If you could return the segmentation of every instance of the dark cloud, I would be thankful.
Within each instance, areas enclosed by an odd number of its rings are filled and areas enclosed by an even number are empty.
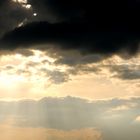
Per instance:
[[[69,74],[68,73],[62,72],[58,70],[59,71],[56,70],[54,71],[48,71],[47,73],[50,78],[49,79],[52,83],[56,84],[60,84],[68,81],[69,79],[70,81]]]
[[[84,55],[84,56],[80,54],[75,52],[72,52],[68,51],[70,52],[65,54],[64,53],[62,54],[60,53],[58,54],[62,57],[58,58],[59,59],[55,61],[55,64],[63,64],[71,66],[84,65],[92,63],[95,63],[100,61],[104,59],[106,57],[104,57],[100,55],[93,54],[92,56],[92,54],[88,55]]]
[[[31,5],[32,5],[34,10],[38,13],[40,17],[48,17],[49,14],[53,19],[53,20],[57,19],[57,21],[61,20],[65,21],[80,22],[92,22],[93,25],[97,27],[105,27],[114,28],[115,26],[128,28],[131,24],[135,25],[139,25],[139,20],[138,20],[140,9],[139,11],[140,2],[137,0],[126,0],[120,1],[122,0],[117,0],[113,1],[109,0],[104,1],[104,0],[97,1],[85,0],[66,0],[68,1],[62,0],[39,0],[41,1],[35,0],[28,0]]]
[[[67,72],[69,71],[65,72],[62,72],[62,71],[58,69],[52,70],[52,71],[46,68],[41,68],[40,71],[44,76],[48,77],[49,81],[48,82],[55,84],[61,84],[68,81],[69,79],[70,81],[70,74],[72,73]]]
[[[5,33],[12,30],[16,27],[22,22],[27,19],[32,17],[32,11],[31,9],[27,9],[20,4],[12,1],[13,0],[1,0],[0,3],[0,37]]]
[[[32,23],[27,25],[23,27],[18,28],[11,32],[5,35],[1,42],[5,43],[1,45],[8,45],[4,47],[12,50],[22,46],[27,47],[37,44],[54,44],[54,49],[58,47],[64,50],[69,50],[74,49],[86,54],[86,53],[90,53],[108,55],[116,54],[122,52],[120,51],[124,51],[129,54],[136,54],[139,48],[139,35],[134,32],[109,31],[103,31],[99,30],[96,28],[91,24],[66,23],[48,24],[50,23],[44,22],[41,22],[37,23]]]
[[[139,1],[127,0],[122,1],[120,0],[111,2],[111,0],[103,1],[104,0],[98,1],[94,1],[93,3],[89,0],[85,1],[85,0],[79,1],[81,0],[68,0],[67,2],[63,0],[43,0],[39,1],[35,0],[29,0],[29,2],[32,6],[34,11],[38,13],[37,21],[49,21],[47,22],[34,22],[27,25],[23,27],[17,28],[11,32],[5,35],[1,41],[3,43],[8,45],[6,49],[14,49],[20,47],[31,46],[37,44],[48,44],[50,43],[55,45],[54,50],[56,46],[64,50],[75,49],[84,53],[91,53],[100,54],[108,56],[115,54],[119,54],[123,51],[131,55],[136,54],[139,49],[139,40],[140,36],[139,27],[139,18],[140,7],[139,9],[140,4]],[[50,17],[57,21],[50,22],[46,17]]]
[[[79,18],[83,17],[84,12],[85,12],[83,8],[83,2],[85,1],[81,1],[77,0],[76,1],[72,0],[67,0],[67,2],[63,0],[39,0],[41,1],[35,0],[28,0],[28,1],[32,6],[35,12],[38,14],[37,19],[38,20],[45,20],[53,23],[55,22],[59,22],[68,20],[72,20],[73,18],[77,19],[75,18],[81,19]]]
[[[140,78],[140,65],[110,65],[109,68],[110,66],[109,70],[110,68],[111,73],[115,73],[113,76],[113,77],[122,79],[123,80],[139,80]]]

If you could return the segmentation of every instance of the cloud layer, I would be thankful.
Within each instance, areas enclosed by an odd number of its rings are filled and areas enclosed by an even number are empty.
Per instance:
[[[119,53],[124,52],[127,54],[132,55],[136,54],[139,50],[139,33],[137,33],[133,31],[125,31],[121,30],[121,31],[115,29],[116,31],[104,29],[96,28],[90,23],[80,23],[82,24],[76,23],[58,23],[52,24],[45,22],[34,22],[36,23],[31,23],[25,26],[18,28],[11,32],[5,35],[1,41],[2,42],[1,46],[6,46],[3,49],[13,50],[22,46],[26,47],[33,47],[37,44],[45,44],[47,45],[43,48],[50,49],[58,50],[56,49],[69,50],[75,50],[79,51],[83,54],[99,54],[103,55],[108,56],[115,54],[121,54]],[[48,44],[53,44],[47,48]],[[55,47],[51,48],[49,48],[53,46],[52,45]],[[42,48],[37,48],[40,49]]]
[[[5,118],[7,118],[11,116],[14,121],[13,126],[18,127],[28,128],[30,127],[35,128],[42,127],[46,128],[67,131],[74,130],[83,130],[87,128],[97,128],[102,134],[104,140],[120,139],[121,140],[126,139],[131,140],[132,138],[135,140],[139,139],[139,130],[140,126],[139,119],[139,115],[140,100],[138,97],[134,97],[126,99],[121,99],[115,98],[108,100],[104,100],[90,101],[78,98],[68,96],[64,98],[44,98],[38,101],[28,100],[21,101],[15,102],[8,102],[0,101],[0,113],[3,115],[0,115],[1,122],[3,122]],[[93,133],[93,137],[97,134],[98,139],[99,138],[97,133]],[[81,133],[77,131],[75,134],[78,132],[82,137]],[[69,138],[71,137],[68,133]]]
[[[140,37],[139,28],[139,23],[138,16],[140,11],[139,10],[140,2],[131,0],[126,0],[122,2],[121,0],[113,2],[109,0],[105,1],[95,2],[92,5],[90,0],[86,1],[85,0],[79,1],[69,0],[66,2],[63,0],[59,1],[53,0],[54,1],[47,0],[43,0],[39,1],[35,0],[29,0],[28,3],[31,4],[33,11],[38,14],[35,20],[28,18],[29,24],[16,29],[5,35],[1,41],[1,49],[5,49],[12,50],[21,47],[32,47],[36,44],[50,44],[50,43],[54,45],[54,50],[57,50],[57,48],[61,48],[63,50],[75,49],[85,54],[99,54],[103,55],[108,56],[115,54],[120,54],[120,52],[124,52],[130,55],[136,54],[139,50],[139,41]],[[23,18],[25,19],[29,14]],[[28,12],[27,8],[25,11]],[[18,8],[21,10],[23,8]],[[18,19],[16,15],[16,20]],[[4,46],[6,43],[6,47]]]

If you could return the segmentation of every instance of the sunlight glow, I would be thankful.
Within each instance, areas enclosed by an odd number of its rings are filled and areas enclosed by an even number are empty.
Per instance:
[[[23,7],[27,9],[28,10],[32,8],[30,7],[32,7],[30,3],[29,5],[27,0],[12,0],[13,2],[18,3]]]
[[[139,69],[139,63],[140,57],[135,58],[127,60],[123,60],[123,59],[117,56],[113,56],[113,57],[96,63],[90,64],[83,66],[84,70],[88,70],[89,68],[89,73],[85,71],[80,71],[80,65],[72,68],[68,65],[64,65],[60,63],[57,63],[59,58],[56,56],[51,56],[49,51],[43,51],[35,49],[20,49],[12,53],[5,54],[0,56],[0,97],[7,98],[23,98],[27,97],[32,99],[41,98],[45,96],[56,96],[60,97],[69,95],[92,99],[98,99],[118,97],[136,96],[139,94],[139,90],[138,81],[130,80],[125,81],[119,78],[113,77],[119,74],[124,68],[129,70],[134,70],[135,74]],[[125,109],[125,107],[115,109],[117,110],[121,110]],[[97,72],[95,72],[93,68],[97,68]],[[110,71],[110,68],[114,68],[113,71]],[[120,70],[116,72],[115,70]],[[87,88],[82,88],[85,86]]]
[[[33,16],[37,16],[37,13],[33,13]]]
[[[140,116],[137,116],[135,120],[136,122],[140,122]]]
[[[27,2],[27,0],[13,0],[11,1],[17,2],[22,4],[26,4]]]
[[[32,6],[29,4],[28,4],[21,5],[27,9],[30,9]]]
[[[21,82],[25,81],[25,77],[17,75],[10,75],[2,74],[4,75],[0,75],[0,81],[1,85],[4,85],[2,86],[7,87],[8,84],[9,89],[11,87],[15,87],[16,85],[17,84]]]

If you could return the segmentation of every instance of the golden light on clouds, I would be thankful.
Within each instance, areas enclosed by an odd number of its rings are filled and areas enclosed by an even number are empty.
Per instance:
[[[49,55],[49,52],[42,51],[30,49],[30,50],[26,49],[20,50],[20,49],[15,51],[15,53],[1,55],[0,58],[0,97],[6,99],[11,98],[18,99],[24,98],[39,99],[46,96],[56,96],[61,97],[70,95],[75,96],[92,99],[97,99],[119,97],[138,96],[140,89],[138,85],[139,81],[138,76],[139,78],[139,70],[140,66],[139,63],[140,57],[135,57],[131,59],[125,60],[118,56],[114,56],[110,58],[94,63],[86,64],[82,63],[83,59],[79,54],[78,59],[74,58],[74,66],[67,65],[62,63],[57,60],[62,57],[53,56]],[[76,65],[76,61],[80,62],[81,64]],[[70,62],[73,60],[67,61],[65,62]]]
[[[140,2],[137,0],[125,0],[123,3],[121,0],[111,1],[94,1],[94,9],[91,0],[83,1],[85,0],[60,0],[1,0],[0,3],[0,140],[140,140],[140,37],[139,26],[138,20],[140,9]],[[115,15],[111,20],[112,14]],[[97,12],[102,10],[104,12]]]
[[[27,0],[13,0],[11,1],[18,2],[24,4],[28,3],[27,2]]]
[[[140,124],[140,116],[137,116],[135,120],[135,122],[139,122]]]
[[[22,7],[26,8],[28,10],[32,8],[30,7],[32,7],[30,3],[29,5],[27,0],[12,0],[13,2],[18,3],[22,5]],[[19,25],[19,27],[20,27],[20,26]]]

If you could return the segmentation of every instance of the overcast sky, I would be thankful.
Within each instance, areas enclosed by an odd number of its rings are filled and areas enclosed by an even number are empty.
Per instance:
[[[140,136],[138,132],[140,125],[139,103],[140,91],[140,23],[139,19],[140,9],[140,0],[105,0],[96,1],[86,0],[1,0],[0,3],[0,101],[0,132],[2,129],[4,133],[0,135],[3,140],[19,139],[23,140],[30,139],[40,140],[41,135],[43,140],[75,140],[79,139],[84,140],[121,140],[128,139],[139,140]],[[25,135],[21,134],[24,130]],[[35,132],[36,135],[30,135]],[[28,106],[29,110],[25,111]],[[21,112],[17,109],[21,108]]]

